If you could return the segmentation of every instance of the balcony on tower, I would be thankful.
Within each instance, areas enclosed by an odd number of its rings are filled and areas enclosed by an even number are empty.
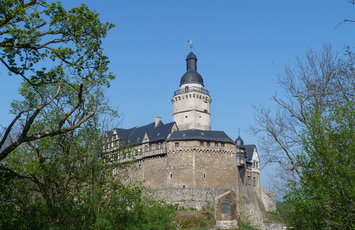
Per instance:
[[[174,96],[181,94],[192,92],[196,92],[204,94],[209,96],[210,95],[208,90],[205,89],[200,87],[192,86],[186,86],[186,87],[175,91],[174,94]]]

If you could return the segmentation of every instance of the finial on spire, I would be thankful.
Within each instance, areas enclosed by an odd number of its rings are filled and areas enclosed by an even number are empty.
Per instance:
[[[238,136],[240,136],[240,128],[238,128]]]
[[[187,41],[189,44],[190,52],[191,50],[192,52],[193,44],[192,40],[187,40]]]

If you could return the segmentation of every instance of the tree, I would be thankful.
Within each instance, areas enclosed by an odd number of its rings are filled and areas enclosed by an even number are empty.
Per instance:
[[[280,83],[285,91],[285,95],[273,97],[279,109],[275,112],[261,108],[257,116],[258,126],[253,129],[257,133],[263,133],[261,142],[265,154],[265,158],[271,162],[278,162],[282,168],[283,175],[289,175],[284,181],[288,186],[286,199],[291,209],[289,220],[290,225],[300,229],[318,229],[322,228],[341,229],[351,229],[353,222],[352,208],[354,204],[353,188],[354,154],[354,119],[355,107],[353,99],[355,95],[354,55],[348,47],[342,53],[334,52],[328,44],[320,54],[312,51],[307,52],[305,60],[298,59],[296,68],[287,67],[284,78],[280,79]]]
[[[0,136],[0,207],[2,214],[0,221],[0,229],[176,229],[172,219],[175,207],[153,199],[143,193],[143,188],[138,184],[125,184],[112,172],[121,164],[107,163],[101,154],[102,126],[103,115],[116,115],[106,102],[104,91],[113,77],[108,71],[108,59],[103,54],[101,41],[113,24],[100,22],[98,14],[89,10],[85,5],[67,10],[58,2],[48,3],[42,0],[0,0],[0,62],[13,77],[19,76],[24,80],[19,90],[23,99],[12,103],[12,113],[16,116]]]
[[[103,53],[101,41],[106,35],[107,31],[114,26],[109,23],[101,23],[98,14],[90,10],[85,5],[67,10],[58,2],[48,3],[43,0],[0,0],[0,61],[10,75],[19,76],[29,85],[22,89],[24,94],[30,85],[34,91],[28,91],[31,97],[36,98],[29,103],[21,105],[21,109],[16,111],[14,120],[3,130],[0,141],[0,161],[4,159],[21,144],[47,137],[68,133],[79,127],[93,117],[97,111],[90,107],[90,103],[87,94],[94,87],[109,86],[109,81],[114,76],[108,72],[108,59]],[[69,99],[66,104],[62,104],[62,113],[58,113],[57,123],[39,131],[33,125],[38,118],[39,114],[45,114],[50,113],[49,106],[56,107],[55,103],[62,95]],[[43,85],[51,85],[52,89],[46,92],[42,91]],[[72,88],[70,97],[65,94],[68,87]],[[21,127],[17,124],[20,120],[24,121]]]
[[[23,144],[13,151],[0,166],[0,208],[4,211],[4,215],[0,222],[0,228],[13,229],[153,229],[175,229],[175,224],[171,221],[176,207],[155,200],[145,195],[140,184],[124,184],[125,175],[114,175],[114,169],[124,166],[117,162],[108,162],[102,154],[102,115],[113,112],[106,103],[101,87],[94,82],[88,82],[86,96],[89,100],[85,103],[80,112],[73,113],[68,122],[75,122],[71,120],[79,119],[86,110],[99,111],[79,127],[70,132],[33,140]],[[45,132],[48,128],[55,127],[62,118],[65,108],[73,106],[69,103],[76,103],[72,99],[75,88],[66,86],[57,97],[43,110],[38,114],[31,128],[39,132]],[[52,95],[57,89],[54,85],[44,84],[35,88],[25,81],[20,93],[25,100],[12,103],[14,113],[21,111],[27,106],[41,100],[41,95]],[[19,120],[17,124],[21,127],[26,126],[27,120]],[[124,150],[128,151],[125,146]]]
[[[353,229],[354,225],[354,215],[353,211],[354,203],[354,174],[355,140],[354,128],[355,116],[355,107],[353,101],[343,101],[333,106],[327,112],[328,116],[324,116],[317,111],[314,111],[307,115],[310,122],[310,128],[303,138],[304,140],[305,154],[297,159],[297,163],[302,166],[302,178],[296,185],[294,182],[290,184],[291,191],[285,198],[291,209],[289,221],[291,226],[301,229]]]

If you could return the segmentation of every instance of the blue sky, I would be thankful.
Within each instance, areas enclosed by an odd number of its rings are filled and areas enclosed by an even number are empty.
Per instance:
[[[170,101],[174,91],[179,88],[179,81],[185,70],[185,58],[189,51],[187,40],[193,40],[194,44],[193,52],[198,56],[198,71],[204,77],[205,88],[209,90],[212,98],[211,113],[212,129],[225,131],[231,138],[235,139],[240,128],[242,138],[247,143],[257,143],[257,138],[247,131],[254,121],[254,106],[272,106],[271,96],[280,90],[277,84],[277,78],[283,74],[284,66],[295,64],[295,58],[304,54],[305,50],[312,48],[318,51],[324,43],[329,43],[341,50],[346,44],[354,46],[355,24],[344,24],[335,28],[345,18],[355,18],[355,7],[344,0],[300,0],[296,1],[284,0],[255,1],[221,0],[160,0],[140,1],[136,0],[122,1],[114,0],[88,1],[62,1],[69,7],[84,2],[92,9],[100,13],[103,20],[115,23],[116,27],[111,30],[104,42],[105,52],[111,61],[110,66],[116,77],[107,91],[112,106],[118,109],[121,116],[120,127],[128,128],[134,126],[144,125],[153,121],[155,116],[162,116],[164,122],[172,122],[172,105]],[[20,81],[8,76],[2,65],[0,71],[0,116],[2,125],[6,125],[12,117],[8,113],[11,101],[18,98],[17,89]],[[261,184],[268,186],[271,169],[265,167]]]

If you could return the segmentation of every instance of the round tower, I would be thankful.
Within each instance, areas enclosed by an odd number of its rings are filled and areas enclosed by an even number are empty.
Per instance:
[[[186,58],[186,73],[181,77],[180,84],[180,89],[174,92],[174,95],[172,99],[173,107],[173,119],[177,125],[180,130],[194,129],[207,130],[211,130],[210,117],[210,107],[211,99],[208,90],[204,89],[204,85],[202,76],[197,72],[197,59],[196,55],[191,51]]]

